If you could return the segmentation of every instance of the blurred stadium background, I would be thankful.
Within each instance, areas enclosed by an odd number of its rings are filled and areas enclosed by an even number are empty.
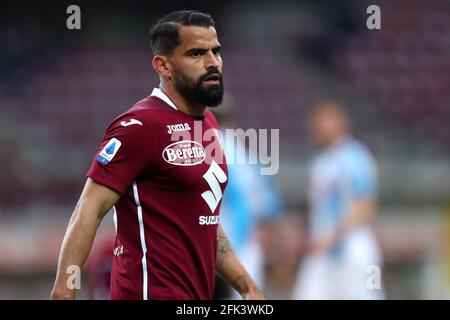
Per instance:
[[[378,161],[380,173],[380,200],[376,229],[385,258],[383,281],[388,299],[450,299],[450,2],[442,0],[360,1],[228,1],[221,3],[212,1],[180,2],[121,1],[116,4],[106,1],[73,1],[1,1],[0,10],[0,299],[47,299],[52,287],[60,242],[85,180],[85,175],[108,122],[139,99],[147,96],[158,83],[151,66],[148,33],[150,22],[170,11],[183,8],[202,10],[211,13],[216,21],[223,50],[225,86],[235,105],[234,114],[241,128],[280,128],[280,171],[274,178],[285,203],[285,211],[275,224],[259,230],[266,254],[266,291],[267,297],[289,299],[296,273],[304,230],[302,221],[306,211],[306,167],[312,148],[307,136],[305,120],[312,102],[324,98],[335,98],[349,108],[356,136],[368,145]],[[112,244],[112,217],[108,214],[103,223],[88,265],[92,265],[103,243]],[[81,7],[82,30],[69,31],[66,27],[66,7],[74,3]],[[381,6],[382,29],[371,31],[366,28],[366,8],[370,3]],[[90,292],[84,288],[79,297],[88,299]]]

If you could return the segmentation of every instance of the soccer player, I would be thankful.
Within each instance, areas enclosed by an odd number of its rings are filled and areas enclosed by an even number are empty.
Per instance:
[[[201,135],[219,128],[213,114],[205,108],[220,106],[223,97],[222,60],[214,22],[211,16],[200,12],[183,10],[168,14],[153,26],[151,37],[153,55],[152,65],[160,78],[160,85],[146,98],[138,102],[129,110],[115,119],[107,129],[103,140],[87,174],[88,179],[70,221],[61,248],[56,279],[51,295],[51,299],[73,299],[76,291],[67,286],[70,266],[82,266],[88,255],[101,220],[110,209],[114,208],[117,234],[112,265],[110,299],[211,299],[213,295],[215,271],[236,289],[244,299],[264,299],[263,295],[235,255],[225,234],[220,226],[218,217],[221,199],[227,180],[227,167],[224,157],[212,156],[207,150],[221,150],[219,139],[209,139],[173,141],[173,133],[190,134],[201,124]]]
[[[321,150],[312,163],[310,170],[310,216],[308,253],[302,262],[297,283],[294,290],[294,299],[376,299],[384,297],[380,287],[367,285],[372,268],[380,268],[382,261],[381,254],[370,224],[375,216],[377,181],[376,163],[367,148],[351,136],[349,130],[349,122],[342,108],[333,102],[324,102],[314,107],[311,119],[312,136]]]

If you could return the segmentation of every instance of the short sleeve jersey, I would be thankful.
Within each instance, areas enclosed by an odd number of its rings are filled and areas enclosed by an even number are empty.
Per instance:
[[[213,294],[220,204],[227,181],[227,166],[218,134],[219,127],[212,113],[207,109],[202,117],[194,117],[178,110],[160,89],[155,89],[152,95],[140,101],[129,110],[115,119],[109,126],[87,174],[93,180],[121,194],[120,198],[114,207],[117,234],[116,238],[111,276],[110,299],[211,299]]]

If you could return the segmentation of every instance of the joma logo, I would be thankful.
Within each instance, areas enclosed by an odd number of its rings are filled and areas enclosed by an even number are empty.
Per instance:
[[[191,129],[188,123],[185,123],[183,124],[167,125],[168,131],[166,131],[170,134],[172,134],[174,132],[184,131],[188,131],[191,130]]]

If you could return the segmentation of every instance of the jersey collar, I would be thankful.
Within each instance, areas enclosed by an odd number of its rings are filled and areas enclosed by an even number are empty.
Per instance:
[[[178,110],[174,103],[170,100],[168,96],[159,88],[154,88],[151,94],[151,96],[155,96],[159,98],[165,102],[174,109],[177,110]]]

